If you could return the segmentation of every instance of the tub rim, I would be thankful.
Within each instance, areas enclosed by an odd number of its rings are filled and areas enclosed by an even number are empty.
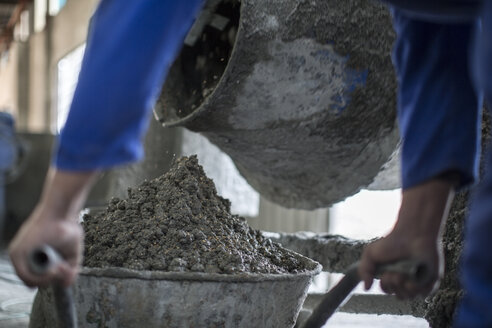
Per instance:
[[[265,273],[247,273],[227,274],[215,273],[193,272],[173,272],[140,270],[134,270],[125,268],[115,267],[97,268],[83,267],[78,275],[88,277],[115,278],[120,279],[134,279],[147,280],[192,281],[225,282],[245,282],[282,281],[295,280],[305,278],[312,277],[318,274],[322,271],[322,266],[317,262],[306,257],[304,263],[308,267],[299,273],[281,273],[277,274]]]

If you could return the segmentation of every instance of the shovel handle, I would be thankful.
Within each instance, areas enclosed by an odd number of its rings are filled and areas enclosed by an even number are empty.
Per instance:
[[[47,273],[51,268],[64,261],[63,260],[62,256],[55,250],[51,247],[46,245],[44,245],[37,248],[30,254],[28,262],[30,271],[35,274],[39,275],[43,275]]]
[[[53,290],[55,306],[57,314],[59,328],[77,328],[77,323],[72,290],[70,287],[65,287],[58,283],[54,283],[52,287]],[[32,252],[29,257],[28,262],[29,267],[32,273],[40,275],[44,274],[53,267],[64,261],[61,255],[51,247],[47,245],[43,245]]]
[[[361,280],[358,271],[359,261],[349,267],[344,276],[329,292],[324,295],[321,301],[313,311],[311,315],[302,327],[305,328],[319,328],[325,325],[328,320],[354,288],[358,285]],[[418,261],[408,260],[396,262],[390,264],[382,265],[377,269],[376,278],[386,272],[394,272],[407,275],[411,280],[418,284],[425,284],[431,279],[430,275],[430,271],[424,263]]]
[[[428,283],[431,279],[431,273],[428,267],[425,263],[419,261],[411,260],[404,260],[396,262],[379,266],[376,271],[376,278],[380,278],[382,274],[388,272],[399,273],[407,276],[408,279],[419,285],[423,285]],[[357,261],[357,268],[359,263]]]

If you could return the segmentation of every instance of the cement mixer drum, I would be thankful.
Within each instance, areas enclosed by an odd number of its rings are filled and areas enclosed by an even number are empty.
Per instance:
[[[329,206],[370,185],[386,166],[397,147],[398,137],[395,115],[397,86],[391,59],[391,48],[395,37],[388,8],[371,0],[210,0],[188,35],[184,47],[170,70],[160,98],[155,108],[155,114],[165,127],[182,126],[202,134],[231,157],[240,172],[252,186],[268,199],[287,207],[310,209]]]

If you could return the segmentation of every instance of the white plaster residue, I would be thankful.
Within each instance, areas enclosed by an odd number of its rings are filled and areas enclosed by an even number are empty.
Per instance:
[[[236,113],[229,121],[237,128],[251,129],[251,120],[248,118],[254,116],[257,123],[255,127],[260,128],[271,122],[282,120],[297,120],[307,118],[318,112],[338,108],[344,108],[347,104],[345,99],[348,91],[347,78],[348,70],[345,65],[346,59],[336,53],[331,45],[321,45],[310,39],[299,39],[292,42],[272,41],[269,48],[270,58],[255,65],[252,73],[246,80],[240,93],[237,97],[237,106],[232,112]]]
[[[272,15],[268,15],[266,18],[266,24],[265,26],[267,30],[277,30],[279,27],[279,25],[277,17]]]
[[[277,16],[273,15],[270,15],[264,12],[256,12],[256,18],[258,23],[257,26],[261,26],[260,30],[261,29],[262,33],[267,32],[275,32],[279,29],[279,24]],[[258,32],[259,30],[254,29]]]

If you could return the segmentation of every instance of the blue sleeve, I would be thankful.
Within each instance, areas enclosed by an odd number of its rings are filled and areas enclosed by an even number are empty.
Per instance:
[[[414,186],[446,172],[452,171],[460,173],[460,187],[473,183],[477,179],[480,147],[480,134],[482,98],[475,90],[470,72],[470,50],[475,32],[478,27],[478,22],[458,24],[439,24],[411,19],[400,12],[394,11],[394,27],[398,37],[394,49],[393,58],[399,82],[398,99],[398,113],[399,125],[402,142],[402,185],[404,189]]]
[[[143,155],[142,139],[147,127],[149,117],[169,67],[172,63],[202,3],[202,0],[177,1],[173,0],[102,0],[92,19],[87,45],[78,82],[67,121],[59,139],[54,161],[56,167],[63,170],[76,171],[103,169],[140,159]]]

